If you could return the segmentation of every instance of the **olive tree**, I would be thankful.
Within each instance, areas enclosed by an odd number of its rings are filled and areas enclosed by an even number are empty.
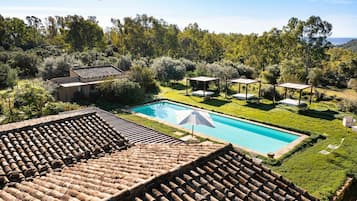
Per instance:
[[[13,69],[7,64],[0,63],[0,88],[11,87],[13,87],[16,83],[18,79],[17,70],[15,69]]]
[[[162,57],[154,60],[153,65],[152,63],[152,68],[156,78],[160,81],[165,82],[169,82],[167,81],[173,80],[177,81],[183,79],[185,74],[185,67],[180,60],[176,60],[169,57]]]

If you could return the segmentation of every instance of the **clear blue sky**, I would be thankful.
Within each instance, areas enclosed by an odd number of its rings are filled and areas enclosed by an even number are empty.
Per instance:
[[[169,23],[177,24],[181,29],[190,23],[197,22],[202,28],[219,33],[223,32],[227,33],[231,32],[248,34],[249,33],[261,33],[264,31],[268,31],[273,27],[281,28],[292,17],[297,17],[304,20],[313,15],[317,15],[333,24],[333,37],[357,37],[357,0],[165,0],[67,0],[1,0],[0,10],[0,14],[7,17],[17,17],[24,18],[29,15],[33,15],[43,19],[48,16],[60,15],[77,14],[84,16],[97,16],[100,25],[104,27],[111,27],[110,18],[117,18],[121,19],[127,16],[134,16],[137,14],[146,14],[163,19]]]

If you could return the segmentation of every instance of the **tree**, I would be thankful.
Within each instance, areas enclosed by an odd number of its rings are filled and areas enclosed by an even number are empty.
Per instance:
[[[295,82],[299,83],[304,81],[307,76],[306,76],[305,72],[304,63],[302,59],[300,58],[295,58],[291,60],[283,60],[280,66],[280,74],[281,76],[279,81],[282,82]]]
[[[306,77],[309,73],[309,69],[315,67],[320,67],[322,59],[326,59],[325,50],[331,46],[330,42],[327,41],[327,37],[331,35],[332,26],[329,22],[323,21],[320,17],[316,16],[311,16],[305,21],[296,21],[296,19],[292,20],[295,22],[296,27],[294,27],[299,36],[299,41],[302,46],[304,50],[304,55],[303,53],[304,59],[305,73]],[[305,83],[308,83],[308,77],[305,78]]]
[[[201,42],[201,45],[199,49],[200,58],[210,63],[221,60],[221,59],[223,56],[224,50],[222,45],[218,39],[216,34],[206,33],[203,38]]]
[[[140,85],[145,91],[146,92],[151,93],[155,93],[159,91],[159,89],[156,83],[154,78],[155,78],[154,74],[150,68],[146,67],[137,66],[133,66],[130,70],[129,75],[130,80],[131,80],[140,84]]]
[[[152,68],[156,78],[160,81],[165,82],[169,82],[167,81],[173,80],[177,81],[183,79],[183,78],[185,74],[185,66],[178,60],[173,59],[169,57],[162,57],[154,60],[153,65],[152,63]]]
[[[42,23],[41,19],[34,16],[28,16],[26,17],[27,23],[27,45],[26,49],[33,48],[38,46],[42,44],[44,44],[44,39],[43,35],[45,31],[45,29]]]
[[[185,27],[183,31],[178,34],[178,40],[180,44],[180,56],[187,59],[195,61],[199,60],[199,54],[200,44],[204,36],[204,34],[208,32],[207,30],[201,30],[197,23],[193,23],[195,24],[190,24],[186,27]]]
[[[134,104],[139,102],[142,101],[145,96],[145,92],[144,92],[143,88],[140,87],[139,83],[123,78],[125,79],[119,79],[111,80],[100,84],[99,87],[100,92],[102,93],[105,98],[111,101],[113,101],[124,104]]]
[[[331,48],[326,51],[328,58],[328,59],[324,61],[323,66],[324,76],[327,80],[327,84],[335,85],[339,87],[346,87],[349,79],[357,77],[357,54],[352,52],[351,50],[339,48]]]
[[[43,112],[43,110],[48,102],[53,102],[54,99],[44,87],[43,83],[41,81],[31,80],[26,80],[21,82],[14,89],[13,93],[14,101],[14,107],[19,110],[23,111],[28,118],[38,117],[42,116]]]
[[[69,24],[68,26],[69,30],[67,34],[66,33],[65,41],[70,44],[72,50],[77,51],[82,51],[87,48],[90,49],[97,47],[102,48],[104,44],[104,34],[102,28],[91,20],[85,20],[83,17],[75,15],[73,16],[68,16],[69,20]]]

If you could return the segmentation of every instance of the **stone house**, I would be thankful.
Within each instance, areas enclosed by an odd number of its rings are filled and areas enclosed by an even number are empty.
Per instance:
[[[81,93],[83,96],[88,97],[92,93],[97,92],[97,85],[110,79],[119,78],[124,76],[126,74],[118,68],[111,65],[107,65],[103,66],[99,66],[79,67],[74,67],[70,69],[70,77],[60,77],[51,79],[52,82],[56,84],[57,88],[57,92],[56,97],[58,100],[65,101],[71,101],[74,97],[77,92]]]

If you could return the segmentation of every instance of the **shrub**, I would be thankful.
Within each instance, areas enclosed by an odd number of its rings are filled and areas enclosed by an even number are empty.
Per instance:
[[[237,69],[236,69],[231,66],[227,65],[223,66],[223,65],[216,63],[212,63],[214,64],[208,64],[206,65],[207,71],[209,76],[216,77],[218,77],[223,80],[232,78],[237,77],[239,76]]]
[[[11,62],[11,64],[10,64],[12,68],[17,68],[21,77],[35,77],[38,72],[38,67],[39,61],[38,57],[33,54],[31,54],[23,52],[18,52],[14,57]]]
[[[253,68],[252,67],[241,64],[240,64],[237,66],[236,67],[238,71],[239,75],[247,78],[254,79],[256,76],[256,70]]]
[[[203,62],[201,62],[196,65],[195,73],[194,71],[195,76],[208,76],[209,72],[208,74],[207,64]]]
[[[314,94],[315,92],[316,101],[331,101],[335,99],[337,97],[333,96],[329,96],[322,92],[319,92],[319,91],[315,89],[315,90]]]
[[[137,59],[136,58],[133,62],[132,60],[132,66],[135,66],[146,67],[150,66],[151,63],[149,59],[145,57],[141,57]]]
[[[270,84],[277,84],[277,81],[280,75],[280,70],[278,65],[274,65],[266,67],[265,71],[262,71],[260,75],[261,79],[262,77],[263,82]]]
[[[17,81],[17,73],[16,69],[12,69],[8,64],[4,64],[0,63],[0,88],[2,88],[11,87],[15,85]]]
[[[353,100],[347,99],[345,99],[341,101],[338,104],[338,109],[343,112],[351,112],[355,114],[357,114],[357,102]]]
[[[274,87],[272,86],[266,86],[261,89],[261,96],[267,99],[272,100],[273,100],[274,94]],[[282,95],[277,91],[275,89],[275,100],[279,100],[282,99]]]
[[[315,69],[311,69],[308,75],[309,83],[314,86],[318,86],[320,83],[322,79],[323,75],[322,70],[318,68],[313,68]]]
[[[123,78],[125,79],[116,79],[112,81],[108,81],[103,83],[98,87],[100,91],[106,99],[117,102],[123,104],[134,104],[139,102],[143,100],[145,96],[145,94],[144,89],[140,87],[139,83],[131,81],[129,79]]]
[[[181,61],[185,68],[186,72],[189,71],[195,71],[196,67],[196,64],[190,60],[183,58],[181,58],[180,61]]]
[[[40,70],[40,74],[44,81],[45,80],[51,79],[57,77],[62,77],[69,76],[69,70],[71,67],[73,63],[73,60],[68,57],[62,56],[58,57],[52,57],[46,58],[44,62],[43,63],[42,67]]]
[[[43,110],[43,115],[52,115],[57,114],[61,112],[65,111],[64,108],[64,106],[62,104],[54,102],[51,102],[46,104]]]
[[[42,113],[44,108],[47,103],[52,102],[53,102],[53,98],[50,94],[44,87],[44,86],[43,82],[34,80],[26,80],[18,84],[16,88],[15,88],[13,92],[14,96],[14,107],[24,112],[29,118],[42,116]]]
[[[146,67],[135,66],[131,68],[129,75],[130,80],[131,80],[140,84],[140,85],[144,90],[145,92],[152,93],[157,93],[159,90],[159,88],[154,78],[154,74],[150,68]]]
[[[120,56],[118,59],[117,63],[114,65],[117,67],[124,71],[125,71],[129,70],[132,65],[132,61],[130,57],[131,56]]]

